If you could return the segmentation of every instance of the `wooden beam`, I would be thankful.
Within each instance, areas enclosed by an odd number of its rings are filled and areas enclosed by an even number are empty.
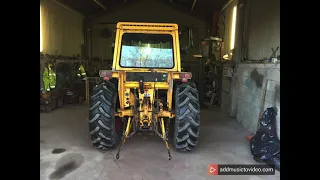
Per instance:
[[[92,0],[102,8],[105,10],[106,10],[106,7],[98,0]]]
[[[193,10],[196,4],[197,0],[194,0],[192,5],[191,10]]]
[[[66,5],[59,2],[55,0],[52,0],[52,1],[66,9],[84,18],[86,16],[81,13]]]
[[[223,11],[235,0],[230,0],[222,7],[221,11]]]

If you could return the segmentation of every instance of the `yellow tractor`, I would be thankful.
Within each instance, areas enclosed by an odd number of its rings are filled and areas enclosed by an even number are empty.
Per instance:
[[[115,158],[119,159],[119,153],[127,138],[138,132],[151,132],[157,135],[164,140],[168,153],[169,161],[171,157],[168,141],[169,126],[173,131],[173,145],[177,151],[192,151],[198,143],[200,126],[200,107],[198,91],[195,84],[191,82],[192,74],[189,72],[181,72],[180,52],[178,24],[152,23],[119,22],[117,26],[112,70],[100,70],[99,74],[102,80],[100,83],[93,88],[90,101],[89,118],[89,130],[93,144],[97,149],[106,150],[119,146],[118,152]],[[123,125],[122,132],[117,131],[117,124],[119,120]]]

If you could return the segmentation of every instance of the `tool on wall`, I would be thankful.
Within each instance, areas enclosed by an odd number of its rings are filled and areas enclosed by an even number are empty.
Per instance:
[[[279,45],[275,50],[272,48],[271,47],[272,53],[272,54],[268,60],[270,61],[268,62],[272,62],[277,60],[277,57],[276,52],[278,51],[279,47]],[[273,60],[274,59],[276,60]]]
[[[188,32],[189,36],[189,47],[194,47],[193,44],[194,46],[193,39],[193,33],[192,28],[189,28],[188,30],[189,34]]]

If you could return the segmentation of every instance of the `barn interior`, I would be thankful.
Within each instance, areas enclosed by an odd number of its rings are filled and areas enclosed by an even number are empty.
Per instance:
[[[280,1],[274,0],[40,0],[40,179],[91,180],[102,180],[135,179],[139,180],[176,179],[212,179],[214,165],[224,164],[231,165],[264,165],[276,168],[271,175],[255,174],[218,176],[222,179],[253,180],[280,179],[280,24]],[[137,134],[127,139],[122,148],[120,158],[116,158],[119,145],[112,149],[102,150],[93,146],[90,123],[91,111],[95,89],[100,82],[107,79],[101,76],[101,70],[113,71],[118,50],[117,35],[119,22],[176,24],[179,47],[179,64],[181,64],[181,72],[190,72],[192,78],[187,81],[195,84],[199,106],[199,136],[195,149],[189,152],[180,152],[175,149],[174,141],[169,134],[168,141],[172,158],[168,161],[168,153],[162,138],[155,134]],[[264,159],[256,154],[252,143],[257,143],[258,136],[267,118],[270,124],[272,120],[272,142],[276,143],[276,152]],[[115,129],[119,129],[119,134],[125,134],[126,121],[119,125],[115,123]],[[165,39],[162,37],[154,41],[164,44]],[[135,37],[127,37],[132,42]],[[120,92],[120,87],[115,86]]]

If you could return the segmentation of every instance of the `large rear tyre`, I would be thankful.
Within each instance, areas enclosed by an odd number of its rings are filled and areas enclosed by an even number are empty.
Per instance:
[[[115,116],[114,116],[117,97],[117,90],[115,85],[109,81],[107,81],[100,84],[93,88],[92,93],[89,112],[89,131],[94,148],[95,147],[102,150],[107,150],[113,148],[117,145],[118,140],[118,136],[115,130]]]
[[[189,83],[184,83],[177,86],[175,94],[175,119],[174,128],[173,143],[176,150],[181,151],[192,151],[196,146],[198,142],[200,129],[200,109],[199,96],[198,91],[195,84],[188,82]]]

